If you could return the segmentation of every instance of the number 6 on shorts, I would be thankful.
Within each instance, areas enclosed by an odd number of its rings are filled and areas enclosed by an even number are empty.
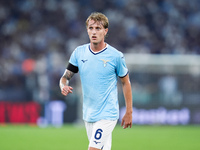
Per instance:
[[[102,137],[102,134],[103,130],[101,129],[97,129],[94,137],[97,141],[98,140]]]

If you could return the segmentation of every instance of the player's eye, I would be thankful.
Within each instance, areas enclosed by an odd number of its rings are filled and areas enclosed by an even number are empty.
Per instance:
[[[96,27],[97,31],[98,30],[102,29],[100,27]]]
[[[90,30],[94,29],[92,28],[94,27],[89,27]]]

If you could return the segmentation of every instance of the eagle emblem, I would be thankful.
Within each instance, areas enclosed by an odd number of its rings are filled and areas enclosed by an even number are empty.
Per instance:
[[[107,60],[101,59],[103,62],[105,68],[107,64],[107,62],[111,61],[109,60]]]

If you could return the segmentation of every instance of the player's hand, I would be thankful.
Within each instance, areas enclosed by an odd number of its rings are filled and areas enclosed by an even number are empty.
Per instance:
[[[121,126],[123,126],[124,129],[128,128],[130,126],[131,129],[132,125],[132,113],[126,113],[122,119]]]
[[[64,86],[61,91],[61,93],[65,96],[66,96],[70,93],[74,93],[72,92],[73,88],[70,86]]]

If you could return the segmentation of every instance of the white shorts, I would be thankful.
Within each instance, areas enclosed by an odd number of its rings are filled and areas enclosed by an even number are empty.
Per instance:
[[[89,141],[89,147],[92,147],[104,150],[111,150],[112,140],[112,132],[115,126],[116,126],[117,120],[112,121],[110,120],[101,120],[94,123],[85,122],[85,126],[86,128],[87,134]]]

